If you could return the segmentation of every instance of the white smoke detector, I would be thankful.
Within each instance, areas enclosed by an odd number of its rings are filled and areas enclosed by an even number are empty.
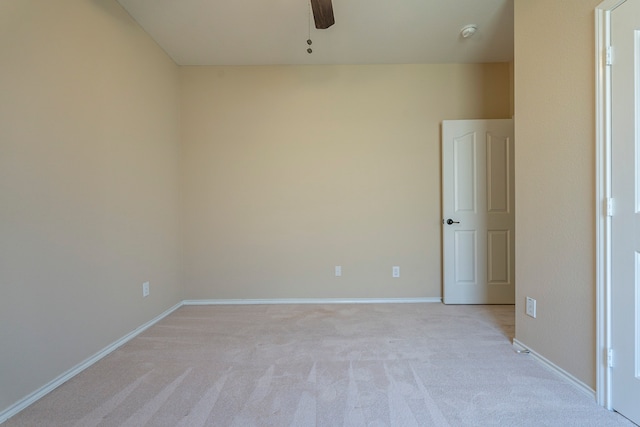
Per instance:
[[[460,31],[461,36],[464,38],[468,38],[472,36],[476,33],[477,29],[477,25],[473,24],[469,24],[469,25],[464,26]]]

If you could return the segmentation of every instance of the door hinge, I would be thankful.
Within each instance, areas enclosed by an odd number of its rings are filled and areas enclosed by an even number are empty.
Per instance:
[[[613,368],[614,366],[614,355],[613,348],[612,350],[611,348],[607,350],[607,365],[609,368]]]
[[[614,199],[612,198],[606,198],[605,203],[605,215],[609,217],[612,217],[614,213]]]
[[[610,45],[606,47],[605,58],[605,66],[609,66],[613,65],[614,54],[614,50],[613,46]]]

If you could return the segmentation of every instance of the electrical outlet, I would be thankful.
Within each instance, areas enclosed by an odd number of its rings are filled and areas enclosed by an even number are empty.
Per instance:
[[[532,318],[536,318],[536,300],[530,297],[526,297],[526,314]]]
[[[399,278],[400,276],[400,267],[398,266],[393,266],[392,269],[392,277],[395,278]]]
[[[335,267],[335,276],[337,277],[341,277],[342,275],[342,270],[341,266],[337,265]]]
[[[150,285],[148,281],[147,281],[142,284],[142,296],[145,297],[149,296],[150,292]]]

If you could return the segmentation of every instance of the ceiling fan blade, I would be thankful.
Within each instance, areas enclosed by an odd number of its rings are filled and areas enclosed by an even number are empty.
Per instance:
[[[311,4],[316,28],[319,29],[324,29],[328,28],[335,23],[332,5],[331,0],[310,0]]]

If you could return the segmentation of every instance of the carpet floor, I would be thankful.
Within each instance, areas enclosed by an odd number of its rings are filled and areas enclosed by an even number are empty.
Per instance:
[[[6,422],[3,427],[26,426],[239,426],[629,426],[634,425],[618,414],[602,409],[588,396],[526,354],[517,354],[510,343],[514,333],[514,306],[447,306],[440,304],[337,304],[315,305],[184,306]]]

